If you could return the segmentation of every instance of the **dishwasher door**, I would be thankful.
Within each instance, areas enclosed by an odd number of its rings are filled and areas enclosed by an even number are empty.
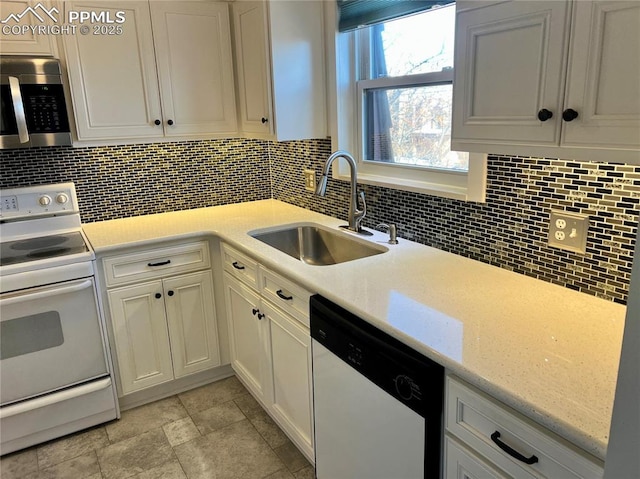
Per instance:
[[[322,297],[314,296],[311,300],[311,327],[313,358],[315,441],[316,479],[434,479],[440,476],[440,463],[444,369],[386,334]]]
[[[341,360],[318,342],[313,340],[314,391],[316,446],[316,479],[354,479],[358,478],[377,479],[424,479],[425,419],[401,403]]]

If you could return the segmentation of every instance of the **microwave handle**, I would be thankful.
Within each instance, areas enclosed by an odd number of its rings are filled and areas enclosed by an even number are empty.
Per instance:
[[[10,89],[17,124],[19,139],[20,143],[27,143],[29,140],[29,135],[27,127],[24,105],[21,93],[19,79],[16,77],[10,76],[8,77]]]

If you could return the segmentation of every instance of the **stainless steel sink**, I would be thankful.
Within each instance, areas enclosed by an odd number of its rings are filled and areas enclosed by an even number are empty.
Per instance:
[[[314,224],[302,224],[298,225],[290,225],[277,229],[249,232],[250,236],[310,265],[331,265],[350,261],[383,253],[389,250],[385,246],[370,243],[353,237],[349,234],[331,230]]]

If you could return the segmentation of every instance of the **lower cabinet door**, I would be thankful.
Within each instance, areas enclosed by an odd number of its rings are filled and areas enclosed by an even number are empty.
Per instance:
[[[124,395],[144,388],[162,383],[173,379],[172,363],[165,311],[164,296],[162,281],[157,281],[114,289],[107,292],[112,321],[120,383],[120,395]]]
[[[456,441],[445,435],[444,467],[443,478],[446,479],[507,479],[510,477],[502,474],[482,460]]]
[[[179,276],[163,280],[163,286],[171,346],[174,376],[177,378],[220,365],[219,349],[213,290],[213,282],[210,270]]]
[[[261,310],[266,313],[269,323],[269,341],[271,348],[272,378],[272,400],[271,409],[272,413],[291,438],[310,460],[314,459],[312,405],[311,340],[309,330],[291,317],[263,300]]]
[[[265,404],[269,404],[270,394],[268,386],[271,367],[267,353],[266,320],[259,308],[260,298],[252,289],[225,272],[224,277],[225,301],[229,324],[231,363],[232,367],[237,375],[251,391],[255,397]]]

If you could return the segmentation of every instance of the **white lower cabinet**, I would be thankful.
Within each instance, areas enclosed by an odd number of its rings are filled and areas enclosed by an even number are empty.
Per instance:
[[[311,341],[309,329],[308,307],[309,293],[228,246],[223,244],[225,301],[230,334],[231,364],[236,374],[289,437],[310,461],[314,462],[312,385],[311,366]],[[306,301],[307,307],[303,312],[301,307]]]
[[[119,286],[107,289],[107,295],[117,363],[119,392],[120,396],[219,366],[220,360],[212,274],[209,265],[208,245],[205,241],[107,258],[103,260],[106,272],[107,286],[115,284]],[[194,269],[205,267],[202,271],[184,272],[191,263]],[[130,283],[137,278],[146,278],[146,282]]]
[[[601,479],[603,475],[603,463],[576,448],[492,398],[449,375],[446,379],[444,479],[478,478],[551,479]]]
[[[507,477],[499,472],[474,454],[455,440],[448,436],[445,436],[444,448],[445,466],[445,478],[450,479],[507,479]]]

